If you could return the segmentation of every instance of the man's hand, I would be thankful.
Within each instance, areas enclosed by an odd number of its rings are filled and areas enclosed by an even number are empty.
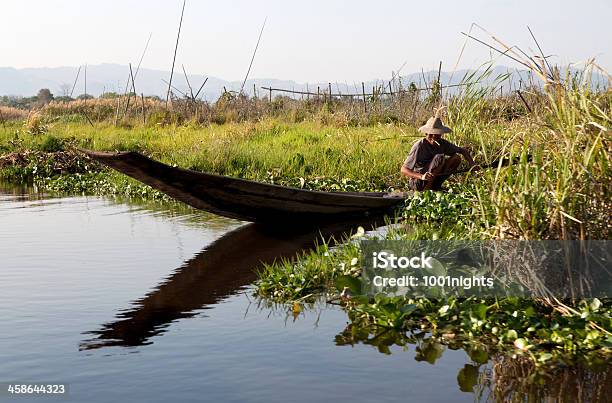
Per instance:
[[[469,150],[465,148],[462,148],[460,152],[466,160],[471,170],[478,170],[479,168],[473,159]]]
[[[421,180],[425,181],[429,181],[434,179],[434,175],[429,172],[427,172],[423,174],[422,173]]]

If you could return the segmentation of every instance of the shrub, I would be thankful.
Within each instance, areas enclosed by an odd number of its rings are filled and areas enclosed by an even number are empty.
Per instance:
[[[29,114],[27,119],[24,123],[24,130],[29,134],[36,135],[45,134],[48,130],[48,126],[46,125],[42,116],[40,113],[35,112]]]
[[[62,151],[64,148],[63,140],[59,138],[52,135],[46,135],[43,140],[40,147],[41,150],[47,152],[53,152]]]

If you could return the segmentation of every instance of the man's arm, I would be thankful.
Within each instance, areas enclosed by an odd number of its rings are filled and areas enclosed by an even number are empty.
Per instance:
[[[402,165],[400,172],[403,176],[416,179],[427,181],[433,179],[433,175],[431,173],[427,172],[423,174],[414,171],[408,168],[404,165]]]
[[[440,142],[444,145],[444,154],[451,156],[456,153],[457,153],[463,156],[471,167],[476,164],[472,157],[470,151],[465,148],[460,147],[452,143],[445,139],[441,139]]]
[[[471,155],[470,151],[464,148],[458,147],[458,153],[462,155],[466,160],[471,168],[471,166],[473,166],[477,165],[476,164]]]
[[[414,143],[406,159],[402,165],[400,171],[401,175],[406,177],[411,178],[428,181],[433,179],[433,174],[429,173],[422,174],[413,170],[417,162],[419,152],[419,148],[423,140]]]

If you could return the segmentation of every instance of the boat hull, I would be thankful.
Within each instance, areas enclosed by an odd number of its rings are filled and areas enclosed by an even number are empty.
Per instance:
[[[126,152],[110,153],[83,150],[89,157],[127,175],[195,208],[223,216],[246,221],[281,224],[292,223],[314,223],[338,221],[389,212],[403,202],[403,195],[392,195],[381,192],[331,192],[313,191],[269,184],[173,167],[154,160],[136,152]]]

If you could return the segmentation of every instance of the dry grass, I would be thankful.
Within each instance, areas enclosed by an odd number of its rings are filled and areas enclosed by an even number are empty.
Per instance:
[[[18,120],[22,120],[26,119],[28,115],[28,111],[6,106],[0,106],[0,122],[13,121]]]
[[[271,117],[290,123],[297,123],[307,121],[338,127],[370,126],[382,123],[401,123],[417,126],[423,123],[441,103],[451,103],[458,96],[457,92],[445,95],[444,99],[430,91],[402,91],[391,94],[380,88],[374,90],[374,95],[366,96],[365,103],[362,97],[337,97],[304,95],[293,97],[278,95],[271,100],[267,97],[249,97],[228,92],[221,95],[215,102],[195,101],[189,98],[173,98],[167,109],[165,102],[157,98],[130,96],[68,101],[54,101],[40,108],[39,112],[46,118],[74,121],[109,122],[121,126],[178,124],[191,123],[206,125],[251,121],[255,122]],[[516,94],[501,96],[497,87],[507,83],[508,76],[499,76],[490,90],[478,90],[487,96],[481,97],[480,120],[508,121],[524,117],[527,113],[526,107]],[[532,92],[528,91],[523,94],[535,108],[543,97],[543,93],[535,87]],[[464,77],[465,83],[491,77],[488,69],[481,77],[472,75]]]

